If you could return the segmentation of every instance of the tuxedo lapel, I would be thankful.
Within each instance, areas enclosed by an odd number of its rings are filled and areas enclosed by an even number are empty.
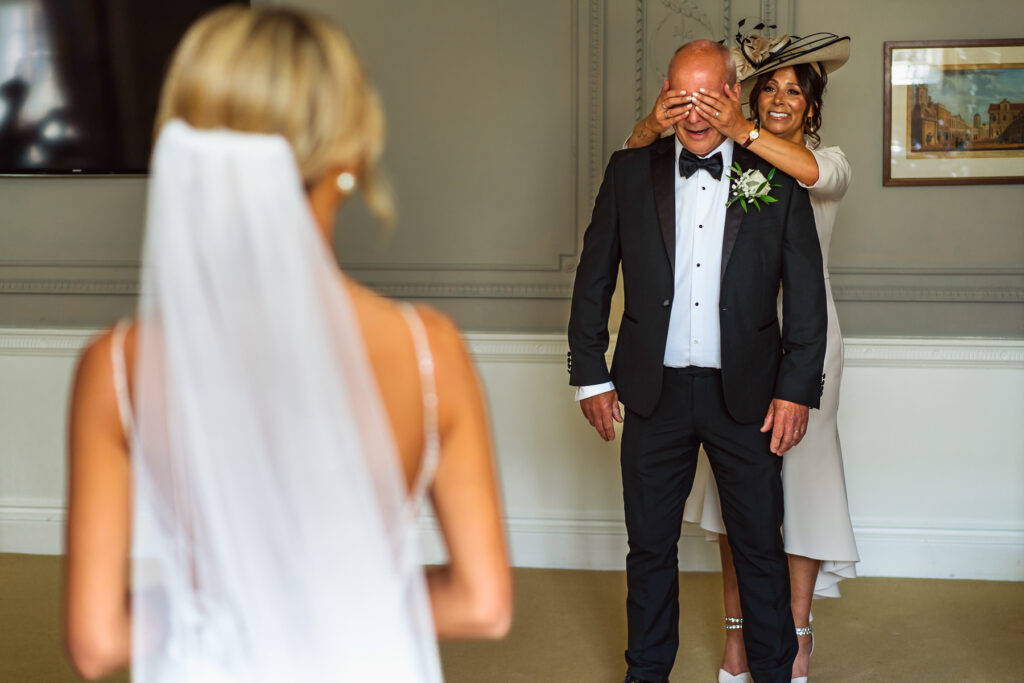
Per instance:
[[[675,146],[673,137],[665,137],[653,144],[650,155],[652,181],[657,213],[664,244],[673,272],[676,247],[675,192],[675,173],[677,173],[674,152]]]
[[[722,249],[721,276],[724,280],[727,265],[737,238],[744,215],[742,208],[738,201],[727,207],[726,212]]]
[[[722,249],[721,272],[721,278],[723,278],[744,217],[744,211],[738,201],[732,203],[726,210]],[[754,155],[738,145],[734,145],[733,154],[733,162],[738,163],[741,168],[745,170],[752,167],[756,164],[757,159]],[[723,173],[723,179],[727,178],[732,169],[726,169]]]

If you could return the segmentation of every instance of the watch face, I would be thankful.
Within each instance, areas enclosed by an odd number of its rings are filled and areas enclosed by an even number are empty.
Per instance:
[[[756,140],[759,136],[759,128],[755,128],[750,132],[749,137],[752,140]]]

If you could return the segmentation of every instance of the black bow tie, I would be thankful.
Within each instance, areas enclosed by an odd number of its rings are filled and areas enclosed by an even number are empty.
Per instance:
[[[703,168],[717,180],[721,180],[723,168],[723,162],[721,153],[717,152],[709,157],[703,158],[697,156],[684,148],[681,151],[679,159],[679,171],[680,175],[686,178],[690,177],[699,169]]]

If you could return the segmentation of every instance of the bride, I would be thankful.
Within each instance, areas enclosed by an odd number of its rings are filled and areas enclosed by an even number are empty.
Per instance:
[[[140,303],[134,320],[123,321],[93,342],[80,359],[71,402],[64,628],[68,656],[80,674],[92,679],[130,664],[134,681],[441,681],[436,637],[501,637],[510,624],[511,584],[484,402],[472,365],[455,326],[439,313],[389,302],[354,283],[338,270],[330,251],[335,212],[357,188],[375,213],[386,218],[391,206],[373,171],[383,142],[383,114],[345,35],[321,18],[284,8],[235,8],[215,10],[192,27],[178,46],[162,91],[151,169]],[[429,494],[448,550],[448,564],[424,571],[417,562],[416,510]]]

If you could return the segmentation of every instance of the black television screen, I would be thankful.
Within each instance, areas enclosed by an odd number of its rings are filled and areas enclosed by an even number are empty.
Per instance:
[[[173,50],[190,24],[202,14],[227,2],[212,0],[0,0],[0,174],[138,174],[147,170],[160,87]]]

